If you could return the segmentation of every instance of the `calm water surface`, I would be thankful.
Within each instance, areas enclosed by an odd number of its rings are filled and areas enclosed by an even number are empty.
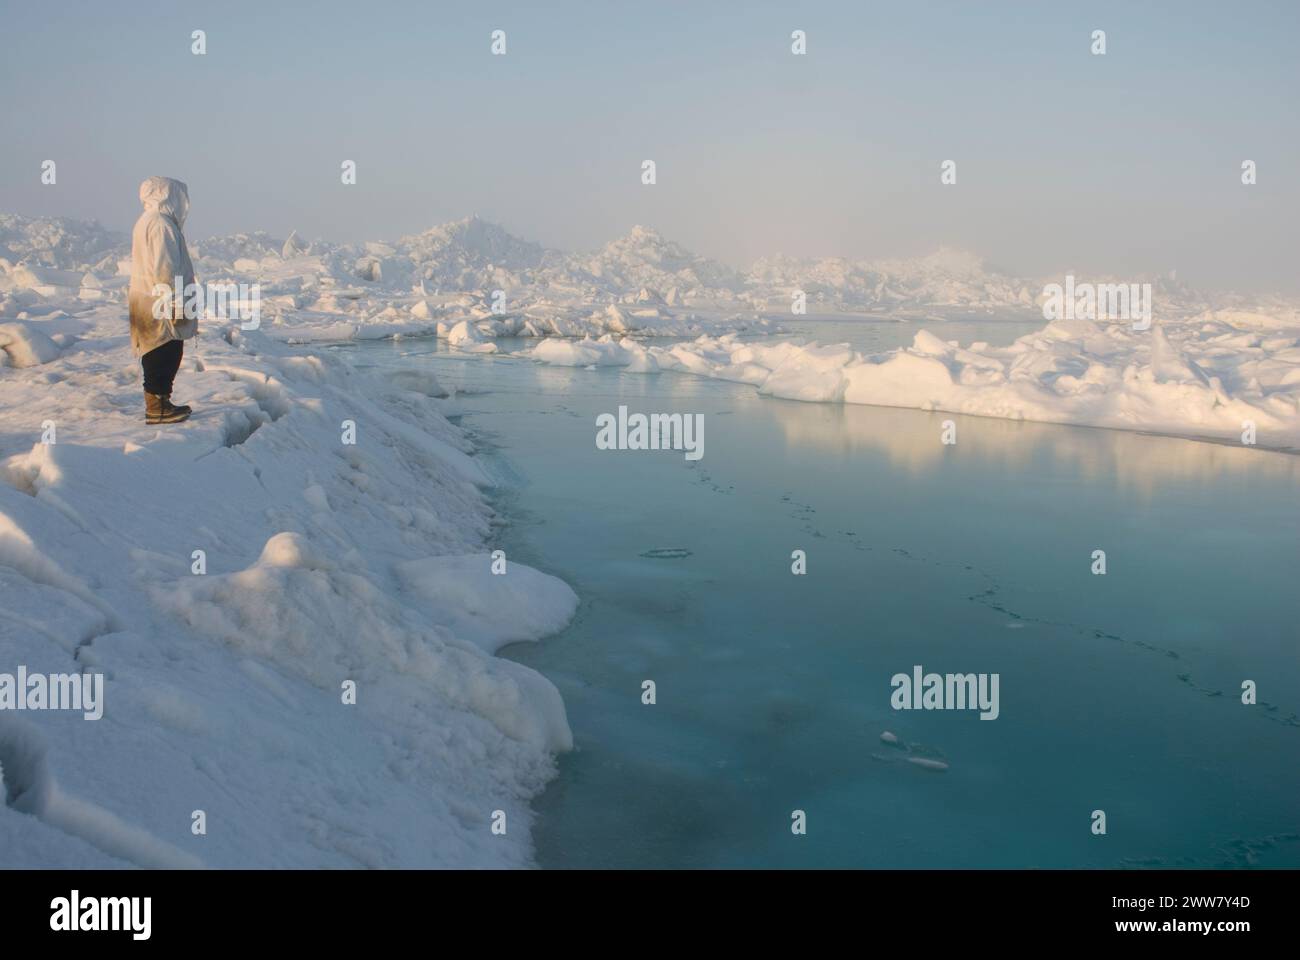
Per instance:
[[[1300,866],[1300,589],[1300,458],[1255,450],[1110,431],[761,398],[748,386],[676,375],[556,368],[512,358],[463,358],[432,342],[404,342],[343,347],[362,365],[429,368],[459,393],[463,424],[477,435],[501,484],[496,495],[507,555],[566,579],[583,600],[572,626],[543,642],[502,651],[551,677],[563,694],[578,749],[560,759],[560,776],[535,803],[537,859],[545,867],[917,867]],[[678,452],[597,451],[594,418],[623,404],[633,411],[704,414],[705,457],[692,464]],[[1000,674],[1000,717],[982,722],[974,711],[893,711],[889,678],[918,664],[928,671]],[[875,351],[911,341],[914,324],[811,322],[810,335]],[[929,327],[946,338],[1006,343],[1028,328],[999,322]],[[1242,680],[1257,682],[1259,705],[1240,703]],[[941,422],[958,422],[958,444],[940,444]],[[806,811],[808,835],[791,834],[791,811]],[[807,575],[791,575],[791,551],[806,551]],[[1107,551],[1107,575],[1090,573],[1094,549]],[[1108,834],[1092,835],[1090,814],[1104,809]],[[655,681],[657,704],[642,704],[643,681]],[[946,762],[942,773],[908,762],[909,757]],[[892,731],[907,748],[882,743],[881,732]]]

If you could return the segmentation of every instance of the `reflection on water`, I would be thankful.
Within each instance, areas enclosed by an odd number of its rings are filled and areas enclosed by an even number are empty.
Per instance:
[[[1167,484],[1232,482],[1232,477],[1269,477],[1280,482],[1300,482],[1300,457],[1213,441],[1193,441],[1114,430],[1060,426],[1029,421],[1013,421],[893,408],[773,402],[772,416],[790,448],[844,454],[869,450],[880,451],[896,469],[916,474],[937,468],[944,458],[956,454],[1000,463],[1009,468],[1028,468],[1048,457],[1083,480],[1110,485],[1143,498],[1155,497]],[[957,450],[940,442],[943,421],[952,419],[957,425]]]

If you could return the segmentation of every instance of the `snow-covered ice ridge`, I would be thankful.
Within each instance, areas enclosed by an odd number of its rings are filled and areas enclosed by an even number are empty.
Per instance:
[[[456,337],[464,347],[490,353],[492,339],[504,336],[581,336],[608,333],[685,336],[741,330],[770,333],[774,325],[761,314],[789,315],[795,290],[805,294],[808,312],[850,312],[936,318],[955,312],[1032,311],[1042,284],[1006,276],[968,254],[946,250],[914,260],[879,261],[763,259],[745,273],[700,256],[640,225],[596,252],[565,253],[514,237],[501,227],[472,217],[390,242],[347,244],[303,240],[294,232],[284,241],[259,232],[190,242],[200,280],[260,283],[268,332],[285,340],[335,340],[429,334],[447,337],[464,322]],[[24,296],[65,294],[87,300],[117,297],[125,279],[128,239],[91,222],[0,214],[0,292],[9,291],[20,310]]]
[[[201,281],[260,283],[269,333],[285,340],[378,338],[410,334],[448,335],[460,321],[469,321],[463,338],[468,346],[503,336],[598,336],[604,333],[681,336],[737,330],[770,331],[773,324],[759,315],[789,316],[796,291],[805,294],[808,313],[847,313],[927,320],[994,314],[1040,321],[1044,284],[1062,277],[1022,278],[991,268],[973,254],[947,249],[914,259],[879,260],[763,258],[742,272],[695,254],[641,225],[597,251],[577,254],[544,248],[474,216],[393,241],[350,244],[304,240],[293,232],[284,241],[261,232],[190,241]],[[11,297],[0,316],[11,316],[34,296],[70,296],[88,302],[118,297],[125,282],[130,239],[90,221],[0,214],[0,293]],[[1212,308],[1254,309],[1258,303],[1228,296],[1211,297],[1171,278],[1154,278],[1155,299],[1164,316],[1186,316]]]
[[[539,361],[570,366],[611,365],[637,372],[675,371],[754,384],[762,394],[805,401],[895,406],[1000,418],[1105,427],[1252,444],[1266,448],[1300,451],[1300,312],[1280,305],[1267,314],[1230,309],[1206,310],[1141,331],[1129,324],[1060,319],[1023,336],[1004,349],[977,342],[965,347],[927,330],[918,331],[910,347],[867,356],[844,344],[826,345],[796,341],[758,342],[726,334],[663,347],[611,336],[579,341],[543,341],[530,351]]]
[[[306,242],[293,233],[283,241],[259,232],[189,242],[199,281],[260,284],[262,323],[272,337],[299,342],[437,335],[464,349],[492,353],[496,337],[579,336],[609,332],[680,336],[735,330],[771,331],[773,323],[755,316],[755,305],[739,275],[641,227],[593,254],[565,254],[516,238],[497,225],[472,217],[387,243],[339,244],[322,241]],[[121,299],[129,272],[129,239],[90,222],[0,214],[0,317],[10,317],[49,300],[100,301]]]
[[[0,673],[103,671],[104,718],[88,722],[80,712],[0,713],[0,867],[189,866],[335,867],[518,866],[532,863],[529,801],[554,773],[555,755],[573,744],[560,695],[541,674],[493,654],[505,642],[538,639],[565,626],[578,601],[565,583],[508,559],[504,577],[490,573],[490,479],[463,432],[447,419],[456,403],[425,370],[358,373],[341,357],[306,355],[258,332],[210,324],[188,350],[176,397],[197,407],[194,418],[179,428],[143,425],[139,364],[132,358],[123,308],[91,300],[77,314],[45,304],[45,312],[0,324],[7,366],[0,370]],[[206,836],[192,834],[192,814],[206,814]],[[355,423],[356,444],[342,443],[344,420]],[[495,810],[505,813],[506,834],[491,832]],[[356,684],[355,705],[343,702],[346,682]]]

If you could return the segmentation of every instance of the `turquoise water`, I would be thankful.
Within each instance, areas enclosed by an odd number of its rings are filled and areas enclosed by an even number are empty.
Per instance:
[[[578,749],[560,759],[560,776],[537,802],[536,853],[543,867],[1047,867],[1300,865],[1300,668],[1296,653],[1300,543],[1300,459],[1279,454],[1151,436],[886,409],[760,399],[750,386],[683,377],[547,367],[512,359],[460,358],[429,342],[346,347],[360,364],[427,366],[461,393],[462,423],[477,435],[502,483],[498,498],[507,555],[565,578],[583,599],[573,625],[543,642],[502,651],[550,677],[563,694]],[[693,464],[674,451],[597,451],[594,418],[622,404],[634,411],[704,414],[705,456]],[[889,678],[918,664],[928,671],[1000,674],[1000,717],[982,722],[973,710],[893,711]],[[868,334],[886,346],[912,339],[912,325],[874,324]],[[1025,328],[994,324],[962,335],[1004,343]],[[940,444],[941,420],[957,421],[957,445]],[[1242,680],[1257,682],[1259,705],[1240,703]],[[807,575],[791,575],[791,551],[807,551]],[[1106,550],[1108,574],[1091,574],[1092,550]],[[941,773],[907,762],[909,755],[947,763]],[[793,810],[806,812],[807,835],[791,833]],[[1093,836],[1091,813],[1105,810],[1107,834]],[[910,752],[879,740],[887,729],[910,745]],[[656,683],[656,704],[641,703],[645,680]]]

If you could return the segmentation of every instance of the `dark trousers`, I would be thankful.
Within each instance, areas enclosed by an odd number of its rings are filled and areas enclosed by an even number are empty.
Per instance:
[[[167,396],[171,394],[174,380],[182,361],[183,353],[183,341],[178,339],[168,342],[146,353],[141,357],[144,379],[144,391],[148,393]]]

